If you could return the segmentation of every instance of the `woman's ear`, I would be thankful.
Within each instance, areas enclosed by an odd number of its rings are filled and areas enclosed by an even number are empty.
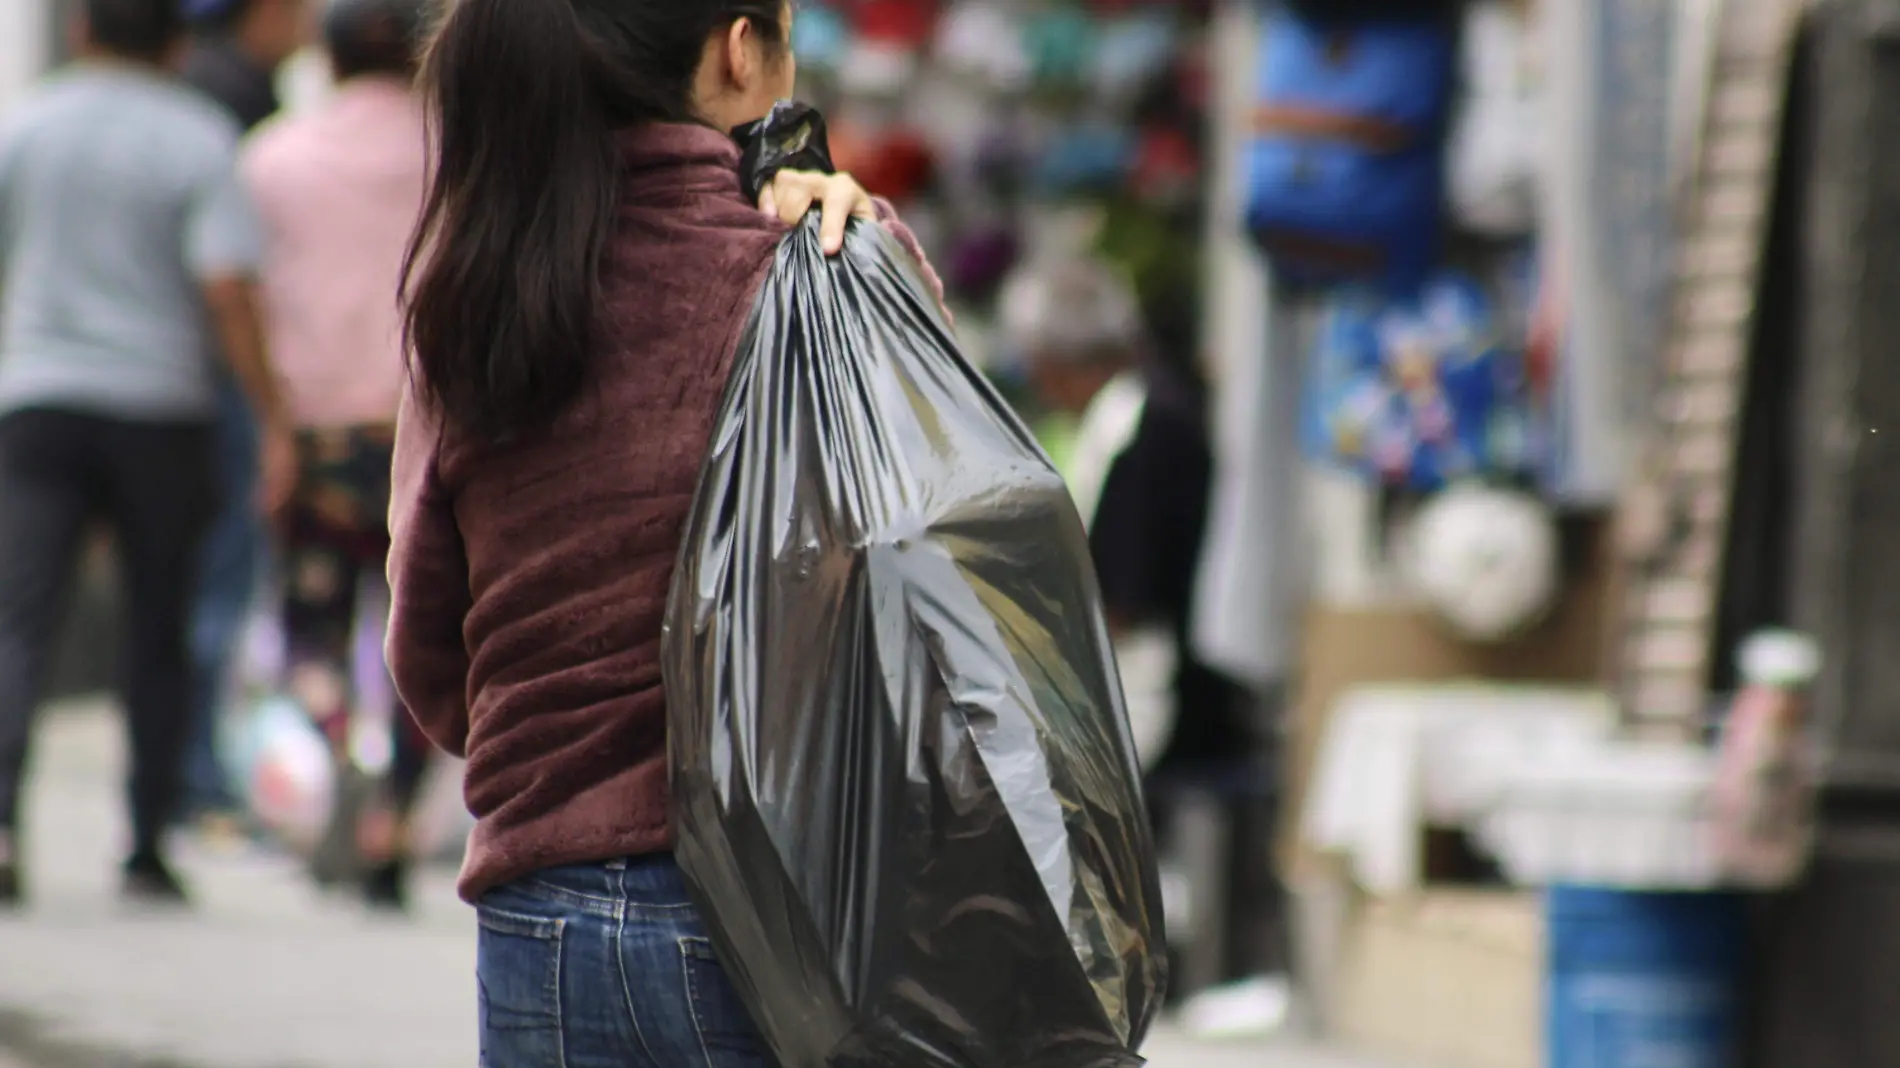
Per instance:
[[[732,88],[742,93],[749,91],[762,75],[760,42],[751,19],[742,17],[732,23],[726,33],[724,53],[725,76]]]

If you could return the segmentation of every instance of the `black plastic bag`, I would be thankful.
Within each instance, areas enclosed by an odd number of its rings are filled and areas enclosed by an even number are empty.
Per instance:
[[[677,854],[729,973],[785,1068],[1116,1068],[1141,1064],[1137,1050],[1162,1002],[1166,965],[1158,880],[1138,770],[1083,528],[1062,481],[1027,429],[964,357],[915,262],[881,225],[853,223],[842,255],[823,256],[814,216],[786,237],[741,342],[671,594],[665,657]],[[757,137],[809,135],[802,108],[782,108]]]

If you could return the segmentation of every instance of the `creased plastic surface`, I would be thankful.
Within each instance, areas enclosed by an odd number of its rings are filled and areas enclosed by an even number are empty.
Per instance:
[[[1108,1068],[1129,1066],[1161,1002],[1166,965],[1158,883],[1138,771],[1083,529],[1060,477],[1007,405],[963,358],[914,263],[882,226],[854,223],[842,256],[826,259],[812,218],[786,238],[742,341],[671,594],[665,660],[678,855],[726,965],[785,1068]]]
[[[764,187],[782,170],[814,171],[829,174],[835,170],[828,143],[828,127],[823,117],[816,109],[800,102],[787,100],[777,103],[766,118],[734,129],[730,135],[742,145],[741,173],[742,187],[749,202],[757,202]]]

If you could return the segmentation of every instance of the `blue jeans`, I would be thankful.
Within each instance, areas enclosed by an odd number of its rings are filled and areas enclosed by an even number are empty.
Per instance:
[[[220,405],[216,443],[221,509],[202,545],[197,596],[191,625],[192,685],[192,718],[187,740],[185,777],[188,807],[200,810],[230,807],[234,804],[226,769],[218,753],[217,732],[232,655],[242,635],[265,548],[265,533],[255,505],[259,440],[248,402],[236,383],[227,376],[220,382]]]
[[[477,961],[481,1068],[773,1068],[776,1064],[716,956],[674,860],[663,855],[546,870],[486,894],[477,905],[479,925]]]

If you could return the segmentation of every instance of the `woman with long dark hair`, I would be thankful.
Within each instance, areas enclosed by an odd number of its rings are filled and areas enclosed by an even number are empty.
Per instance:
[[[764,116],[794,83],[786,0],[458,0],[439,30],[422,75],[433,108],[435,171],[407,282],[412,381],[397,430],[392,507],[390,662],[403,699],[434,742],[467,760],[465,798],[476,817],[460,887],[479,915],[478,969],[483,1062],[489,1068],[610,1065],[763,1068],[772,1060],[716,959],[670,855],[664,706],[659,659],[663,610],[686,515],[739,335],[786,226],[819,206],[828,250],[839,249],[848,217],[881,218],[915,252],[915,240],[849,178],[787,172],[753,205],[741,193],[738,149],[726,131]]]

